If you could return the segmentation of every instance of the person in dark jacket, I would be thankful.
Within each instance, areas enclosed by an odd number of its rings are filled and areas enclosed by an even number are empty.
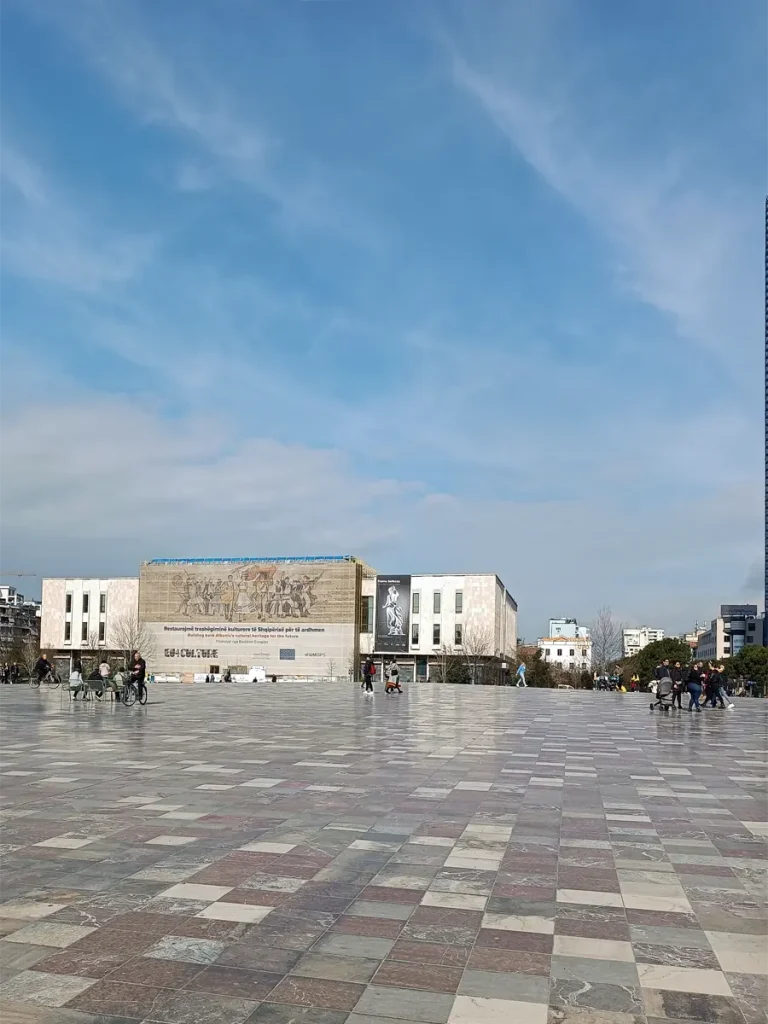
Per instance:
[[[708,698],[710,703],[713,708],[718,706],[722,709],[728,708],[733,709],[734,705],[727,698],[725,687],[724,665],[713,665],[708,677]]]
[[[375,665],[371,656],[368,656],[365,661],[362,668],[363,682],[365,693],[373,693],[373,680],[375,672]]]
[[[673,690],[672,707],[676,707],[682,711],[682,694],[684,686],[684,673],[680,662],[677,661],[670,672],[673,683]]]
[[[672,678],[671,671],[671,667],[668,659],[664,659],[662,663],[658,665],[655,671],[655,679],[658,681],[664,678]]]
[[[48,660],[44,654],[41,654],[34,667],[34,671],[37,676],[39,682],[42,682],[49,672],[53,671],[52,663]]]

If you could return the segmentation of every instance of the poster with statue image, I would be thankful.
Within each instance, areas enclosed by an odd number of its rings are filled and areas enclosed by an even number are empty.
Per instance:
[[[380,653],[402,654],[408,652],[409,642],[409,618],[411,583],[411,576],[376,576],[376,607],[375,652]]]

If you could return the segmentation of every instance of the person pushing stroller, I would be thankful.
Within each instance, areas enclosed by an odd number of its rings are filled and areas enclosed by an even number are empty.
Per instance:
[[[386,675],[385,694],[390,694],[395,692],[399,693],[403,693],[399,680],[399,667],[394,657],[387,668]]]
[[[651,711],[658,707],[668,713],[673,702],[674,684],[672,673],[669,663],[669,659],[665,659],[657,668],[655,674],[657,684],[655,695],[655,702],[650,704]]]

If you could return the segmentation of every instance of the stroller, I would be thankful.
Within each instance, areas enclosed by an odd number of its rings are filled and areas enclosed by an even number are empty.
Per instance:
[[[671,678],[666,677],[659,680],[655,694],[655,702],[650,704],[650,711],[659,708],[667,714],[672,706],[674,685]]]

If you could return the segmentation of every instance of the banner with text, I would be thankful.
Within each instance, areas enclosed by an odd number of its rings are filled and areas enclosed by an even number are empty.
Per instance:
[[[375,651],[381,653],[407,653],[409,645],[409,623],[411,576],[376,576],[376,587]]]
[[[227,668],[247,668],[254,665],[264,666],[268,674],[287,674],[318,678],[345,674],[355,654],[355,629],[353,625],[333,623],[192,623],[146,622],[145,627],[152,637],[154,650],[148,661],[149,671],[158,673],[198,673],[213,670],[223,672]]]

